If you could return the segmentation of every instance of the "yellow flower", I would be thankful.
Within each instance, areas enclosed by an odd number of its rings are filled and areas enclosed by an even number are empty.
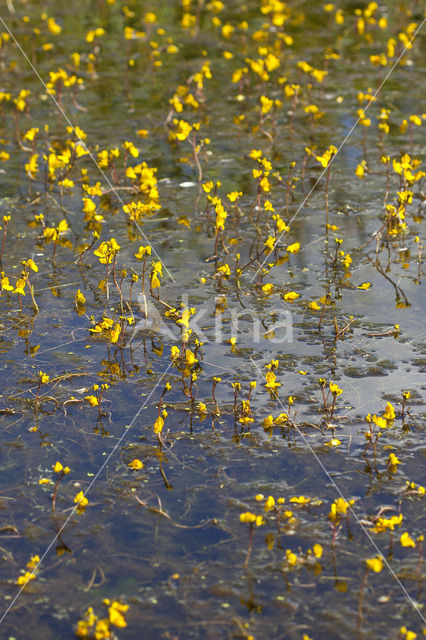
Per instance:
[[[276,388],[282,385],[280,384],[282,383],[277,383],[276,380],[276,376],[273,371],[268,371],[266,374],[266,388],[267,388],[272,391]]]
[[[200,414],[206,414],[207,412],[207,407],[205,403],[199,402],[197,406],[197,408]]]
[[[74,187],[74,182],[71,180],[67,178],[63,178],[65,179],[59,181],[58,184],[58,185],[63,187],[66,188],[70,188]]]
[[[15,288],[13,292],[25,296],[25,293],[24,288],[26,284],[26,283],[25,279],[21,278],[19,278],[16,283]]]
[[[234,191],[232,192],[227,194],[228,199],[232,202],[234,202],[240,197],[243,195],[242,192]]]
[[[82,491],[78,492],[74,499],[74,503],[75,503],[79,506],[77,507],[83,509],[88,505],[89,501],[84,495]]]
[[[417,638],[417,634],[414,632],[409,630],[404,626],[402,626],[399,631],[401,632],[399,633],[403,636],[404,640],[414,640]]]
[[[222,34],[224,38],[229,39],[232,35],[235,29],[232,25],[228,24],[224,24],[222,28]]]
[[[29,160],[26,164],[25,167],[25,171],[29,174],[31,178],[34,178],[38,170],[38,166],[37,162],[38,158],[38,153],[33,153]]]
[[[65,219],[64,219],[60,221],[57,227],[57,230],[59,234],[64,232],[69,229],[68,224]]]
[[[276,239],[274,236],[269,236],[265,243],[264,244],[267,249],[267,253],[269,253],[273,250],[275,245]]]
[[[263,428],[265,429],[269,429],[273,424],[274,420],[272,415],[268,415],[263,421]]]
[[[138,459],[134,459],[134,460],[128,463],[128,467],[134,470],[138,470],[142,469],[144,465],[143,465],[142,461]]]
[[[400,461],[394,453],[390,453],[387,460],[388,465],[391,470],[395,471],[397,467],[398,464],[400,464]]]
[[[295,497],[291,497],[289,501],[292,503],[303,505],[307,504],[309,503],[311,499],[309,497],[301,496],[293,496]]]
[[[97,28],[92,30],[88,31],[86,35],[86,42],[90,43],[94,42],[95,38],[103,36],[106,33],[104,29],[100,27]]]
[[[383,568],[383,559],[379,556],[377,556],[377,557],[365,560],[365,563],[368,570],[371,570],[376,573],[380,573]]]
[[[193,127],[184,120],[173,119],[173,123],[175,126],[175,132],[170,132],[169,136],[172,141],[176,139],[180,141],[184,141],[189,135]]]
[[[122,604],[117,601],[113,601],[108,609],[109,618],[109,622],[115,626],[122,628],[126,627],[127,623],[123,615],[128,609],[129,605]]]
[[[239,515],[240,522],[247,523],[252,523],[255,521],[256,517],[256,515],[250,512],[245,512]]]
[[[262,114],[266,114],[272,109],[274,102],[273,100],[266,97],[267,96],[262,95],[260,98],[261,106],[261,112]]]
[[[344,256],[343,263],[344,265],[347,270],[352,262],[352,259],[349,253]]]
[[[309,304],[309,308],[314,311],[320,310],[321,308],[321,306],[316,302],[314,301]]]
[[[154,424],[154,433],[157,434],[161,434],[162,431],[164,426],[164,420],[160,415],[156,420]]]
[[[224,224],[227,217],[227,213],[222,204],[220,200],[216,203],[215,207],[216,219],[216,229],[220,229],[224,230]]]
[[[45,227],[43,230],[43,235],[45,239],[48,244],[51,242],[56,243],[58,240],[58,233],[56,229],[52,227]]]
[[[191,350],[187,349],[186,348],[185,355],[186,365],[191,366],[197,362],[199,361],[195,358],[195,357],[194,353]]]
[[[159,261],[152,263],[151,282],[151,289],[158,288],[162,285],[158,277],[158,273],[161,277],[162,275],[162,263]]]
[[[286,559],[287,563],[291,566],[295,566],[296,565],[298,560],[297,555],[293,552],[291,550],[287,549],[286,552]]]
[[[221,273],[222,274],[226,277],[228,278],[231,274],[231,270],[228,264],[226,262],[225,264],[219,267],[217,271],[217,273]]]
[[[110,342],[113,344],[117,343],[119,338],[121,334],[121,327],[119,323],[116,323],[110,333]]]
[[[32,128],[31,128],[24,134],[23,139],[27,140],[32,142],[39,131],[39,128],[34,127]]]
[[[395,417],[395,411],[393,405],[389,402],[387,402],[385,410],[383,414],[383,416],[385,419],[390,421],[394,419]]]
[[[39,554],[34,556],[32,556],[30,560],[26,565],[28,569],[33,570],[39,564],[40,560]]]
[[[321,545],[317,543],[313,546],[313,551],[316,558],[321,558],[323,553],[323,549]]]
[[[116,241],[114,237],[110,241],[102,242],[98,248],[94,251],[94,255],[98,257],[100,262],[103,264],[110,264],[113,260],[121,247]]]
[[[27,259],[29,260],[25,260],[21,261],[21,264],[26,267],[28,267],[34,271],[34,272],[38,272],[38,267],[32,259]]]
[[[334,438],[329,442],[325,443],[325,446],[334,447],[340,446],[341,442],[339,439],[335,438]]]
[[[339,520],[339,516],[346,515],[348,508],[352,506],[355,501],[353,500],[346,501],[344,498],[339,497],[332,503],[330,512],[328,516],[331,521],[336,522]]]
[[[213,181],[208,181],[202,185],[205,192],[206,193],[210,193],[214,187],[214,185]]]
[[[288,253],[297,253],[300,249],[300,244],[299,242],[295,242],[294,244],[288,245],[286,249]]]
[[[375,522],[373,529],[375,533],[381,533],[387,530],[394,531],[395,526],[400,526],[402,522],[403,518],[402,513],[397,516],[396,515],[389,518],[379,517]]]
[[[140,260],[144,259],[147,256],[151,255],[151,246],[148,245],[144,247],[142,246],[139,247],[138,252],[134,254],[137,259]]]
[[[342,393],[342,389],[340,389],[336,383],[330,382],[330,390],[333,395],[337,397],[338,396]]]
[[[9,284],[9,278],[5,276],[4,275],[1,279],[1,289],[7,291],[12,291],[14,287]]]
[[[307,105],[304,109],[305,113],[310,114],[317,114],[319,110],[317,105],[313,104],[309,105]]]
[[[279,364],[279,360],[278,359],[276,360],[271,360],[271,362],[269,364],[265,365],[267,369],[269,369],[273,370],[277,368],[278,368]]]
[[[322,156],[315,156],[316,160],[321,164],[323,168],[326,168],[329,164],[336,153],[337,152],[337,148],[332,145],[330,145],[328,150],[326,150]]]
[[[386,419],[380,416],[373,415],[372,418],[373,423],[381,429],[387,427],[387,423]]]
[[[42,384],[49,382],[50,377],[48,374],[44,373],[40,370],[38,373],[39,375],[39,379]]]
[[[62,31],[62,30],[61,26],[56,23],[53,17],[49,17],[51,18],[48,18],[47,25],[50,32],[55,35],[59,35]]]
[[[283,299],[291,303],[295,301],[296,299],[300,297],[300,294],[296,293],[298,292],[291,291],[289,292],[288,292],[283,295]]]
[[[75,303],[77,307],[83,307],[86,301],[85,297],[79,288],[75,295]]]
[[[274,285],[271,283],[267,283],[262,286],[262,291],[266,294],[268,295],[272,293],[274,288]]]
[[[265,513],[273,509],[275,505],[275,501],[274,497],[270,495],[266,500],[264,506]]]
[[[400,542],[403,547],[413,547],[413,549],[416,545],[415,542],[410,536],[407,532],[404,532],[400,537]]]
[[[95,407],[99,405],[99,402],[97,397],[93,395],[89,395],[84,398],[90,405],[90,406]]]
[[[249,157],[256,160],[261,158],[262,156],[262,151],[260,150],[252,149],[249,155]]]
[[[171,349],[171,358],[174,360],[180,357],[180,351],[179,347],[175,346],[172,346]]]
[[[244,523],[255,524],[256,526],[260,526],[264,524],[264,521],[262,516],[257,516],[254,514],[250,512],[246,512],[239,515],[240,522]]]
[[[26,571],[23,575],[18,577],[16,584],[19,586],[25,586],[29,581],[34,580],[36,576],[32,573]]]
[[[139,151],[132,142],[126,141],[123,143],[123,147],[135,158],[137,158],[139,155]]]

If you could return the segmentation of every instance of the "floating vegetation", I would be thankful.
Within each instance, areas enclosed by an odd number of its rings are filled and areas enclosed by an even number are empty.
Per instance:
[[[141,3],[131,0],[65,3],[7,0],[0,21],[0,251],[1,285],[0,348],[3,355],[0,410],[1,439],[2,637],[61,638],[222,638],[319,640],[323,638],[415,639],[426,633],[422,600],[424,573],[424,518],[423,429],[425,413],[424,251],[425,183],[423,132],[426,123],[422,46],[426,13],[418,1],[307,3],[300,0],[178,0]]]

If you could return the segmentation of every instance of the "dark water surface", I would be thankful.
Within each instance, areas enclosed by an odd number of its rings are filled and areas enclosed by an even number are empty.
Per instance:
[[[421,31],[364,115],[371,124],[352,129],[367,102],[358,94],[374,94],[424,19],[420,2],[340,3],[254,1],[141,3],[130,0],[62,3],[13,0],[1,9],[0,90],[0,215],[7,227],[1,263],[2,279],[0,330],[1,373],[0,402],[0,550],[2,561],[0,637],[20,639],[72,638],[90,606],[99,618],[110,617],[103,632],[89,626],[84,637],[157,638],[379,639],[420,637],[426,630],[423,605],[424,443],[426,345],[423,246],[425,235],[424,127],[425,123],[424,36]],[[88,155],[75,158],[76,134],[68,131],[64,115],[87,134],[85,142],[96,161],[103,150],[120,150],[101,171]],[[103,265],[93,251],[113,237],[120,246],[114,265]],[[33,69],[47,82],[51,71],[66,70],[53,102]],[[130,605],[124,616],[128,626],[115,625],[103,599]],[[152,207],[134,226],[121,206],[133,201]],[[18,579],[33,555],[43,560],[19,596]],[[170,141],[177,119],[196,126],[186,139]],[[327,171],[318,160],[330,145],[338,147],[350,135]],[[221,238],[211,195],[219,197],[227,214]],[[347,515],[329,516],[334,500],[355,500]],[[157,260],[162,262],[161,286],[150,295],[150,275]],[[157,171],[141,181],[125,169],[143,163]],[[24,267],[34,288],[35,310],[27,281],[22,297],[16,287]],[[88,331],[107,316],[120,333]],[[401,515],[403,520],[380,533],[377,518]],[[252,173],[262,165],[251,151],[261,151],[269,187]],[[192,334],[185,337],[179,318],[192,308]],[[68,222],[54,249],[47,230],[57,228],[61,220]],[[278,387],[271,393],[265,386],[271,360]],[[246,511],[264,518],[259,527],[239,520]],[[144,265],[134,254],[149,242],[153,248]],[[76,512],[74,498],[82,490],[89,504]],[[153,426],[161,411],[167,412],[160,438]],[[290,419],[268,428],[267,418],[284,413]],[[22,89],[31,91],[21,111],[15,100]],[[99,408],[84,398],[99,394],[106,383]],[[30,66],[6,29],[10,29],[35,68]],[[82,197],[92,199],[94,212],[84,213]],[[52,470],[57,461],[71,469],[67,475]],[[191,351],[172,360],[172,346]],[[276,244],[268,256],[264,244],[271,235]],[[276,215],[291,228],[278,233]],[[333,404],[330,382],[342,389]],[[379,556],[377,573],[364,562]],[[32,127],[38,128],[33,142],[24,136]],[[138,471],[128,467],[135,458],[144,464]],[[226,196],[233,191],[242,192],[235,204]],[[144,268],[147,316],[141,290]],[[36,153],[37,169],[25,167]],[[208,181],[221,183],[206,194]],[[383,416],[388,402],[395,417]],[[313,104],[323,116],[308,115]],[[354,173],[364,161],[364,178]],[[320,82],[314,70],[328,70]],[[38,271],[20,263],[32,259]],[[86,304],[75,304],[78,289]],[[84,192],[100,181],[95,194]],[[232,75],[243,68],[239,82]]]

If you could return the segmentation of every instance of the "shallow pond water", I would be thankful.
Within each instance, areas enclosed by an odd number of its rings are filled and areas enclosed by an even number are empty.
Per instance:
[[[425,205],[424,154],[425,110],[423,8],[420,2],[340,3],[264,0],[126,2],[122,0],[64,3],[8,0],[0,14],[0,225],[1,258],[0,373],[0,549],[2,561],[0,636],[6,638],[200,638],[292,639],[394,638],[413,640],[426,632],[423,603],[424,443],[426,342],[423,250]]]

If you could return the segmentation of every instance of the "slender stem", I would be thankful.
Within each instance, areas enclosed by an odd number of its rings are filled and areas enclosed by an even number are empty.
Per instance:
[[[363,618],[362,610],[364,594],[365,589],[368,575],[369,571],[370,570],[366,567],[362,580],[360,587],[359,593],[358,606],[358,632],[360,632]]]
[[[7,221],[4,225],[3,232],[2,244],[0,252],[0,263],[1,263],[3,255],[5,244],[7,229],[8,222],[7,224]]]
[[[196,135],[195,131],[193,131],[192,140],[193,153],[198,172],[198,182],[202,183],[202,179],[203,175],[201,166],[199,160],[197,147],[196,142]]]
[[[338,523],[337,519],[336,519],[333,524],[332,541],[332,547],[334,551],[335,546],[337,531],[338,527]]]
[[[328,235],[329,215],[329,199],[328,195],[329,189],[330,173],[331,169],[331,165],[329,163],[327,170],[327,175],[325,191],[326,214],[326,238],[328,242]]]
[[[252,550],[253,543],[254,527],[253,523],[250,523],[250,530],[248,546],[247,553],[244,565],[247,569],[248,566]]]
[[[336,396],[337,395],[333,394],[333,401],[330,414],[330,420],[334,419],[333,418],[335,408]]]
[[[54,491],[52,495],[52,511],[55,512],[56,510],[56,500],[59,487],[59,486],[64,474],[61,472],[56,481]]]

